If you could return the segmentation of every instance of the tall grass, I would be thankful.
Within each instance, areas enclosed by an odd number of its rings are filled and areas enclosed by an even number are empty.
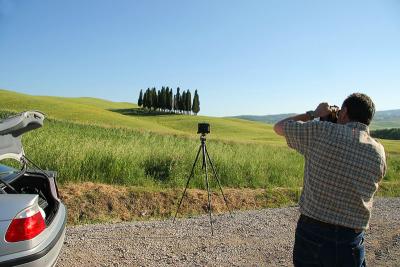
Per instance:
[[[86,181],[103,182],[111,184],[134,185],[156,187],[170,187],[183,186],[190,171],[200,144],[199,140],[182,137],[149,133],[143,133],[127,129],[104,128],[96,126],[88,126],[51,120],[42,128],[26,134],[23,138],[26,154],[43,168],[57,170],[60,182],[79,182]],[[284,147],[265,145],[228,143],[219,141],[213,141],[211,135],[207,143],[207,148],[219,175],[222,185],[232,187],[248,187],[255,188],[280,187],[294,187],[301,186],[303,162],[302,158],[294,152]],[[199,158],[195,171],[195,176],[189,185],[198,188],[204,188],[204,175],[201,169],[201,158]],[[211,179],[212,185],[216,186],[215,179]]]
[[[27,155],[40,166],[45,169],[56,170],[59,174],[58,181],[62,183],[91,181],[112,184],[143,186],[147,188],[163,188],[184,187],[200,144],[199,138],[186,135],[166,135],[124,128],[105,127],[81,124],[61,120],[47,119],[43,128],[28,133],[23,136],[23,143]],[[215,135],[210,134],[207,141],[207,147],[223,186],[238,188],[246,187],[253,188],[298,187],[302,186],[304,160],[299,154],[289,148],[281,141],[274,145],[270,142],[262,143],[243,143],[238,136],[239,142],[222,140],[215,140]],[[397,195],[400,187],[400,141],[383,141],[388,157],[388,171],[384,179],[386,191],[390,195]],[[201,159],[199,159],[194,177],[189,185],[194,188],[205,188],[204,175],[201,169]],[[0,118],[8,116],[14,112],[0,111]],[[212,187],[216,187],[216,180],[211,178]]]

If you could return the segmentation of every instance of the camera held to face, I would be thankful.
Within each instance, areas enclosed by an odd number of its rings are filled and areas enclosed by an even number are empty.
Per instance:
[[[337,123],[338,118],[340,109],[339,108],[338,106],[334,105],[332,106],[329,107],[329,108],[331,112],[329,115],[322,117],[320,117],[320,121],[326,121],[334,123]]]

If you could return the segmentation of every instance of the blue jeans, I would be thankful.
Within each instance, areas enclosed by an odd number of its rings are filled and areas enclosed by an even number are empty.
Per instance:
[[[326,224],[318,222],[302,215],[298,222],[295,235],[295,243],[293,253],[293,262],[295,267],[311,266],[309,267],[318,266],[331,267],[366,266],[365,258],[364,235],[364,231],[360,232],[357,232],[353,229],[340,226]]]

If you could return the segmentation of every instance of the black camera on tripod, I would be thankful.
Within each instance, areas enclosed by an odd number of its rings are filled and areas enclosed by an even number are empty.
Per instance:
[[[196,133],[201,134],[206,134],[210,133],[210,124],[208,123],[198,123],[198,132]]]

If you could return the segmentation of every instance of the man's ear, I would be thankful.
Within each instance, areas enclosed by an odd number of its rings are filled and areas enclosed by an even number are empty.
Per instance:
[[[338,119],[339,123],[343,123],[343,124],[348,122],[349,121],[347,111],[347,107],[343,106],[345,107],[342,107],[339,113],[339,117]]]

